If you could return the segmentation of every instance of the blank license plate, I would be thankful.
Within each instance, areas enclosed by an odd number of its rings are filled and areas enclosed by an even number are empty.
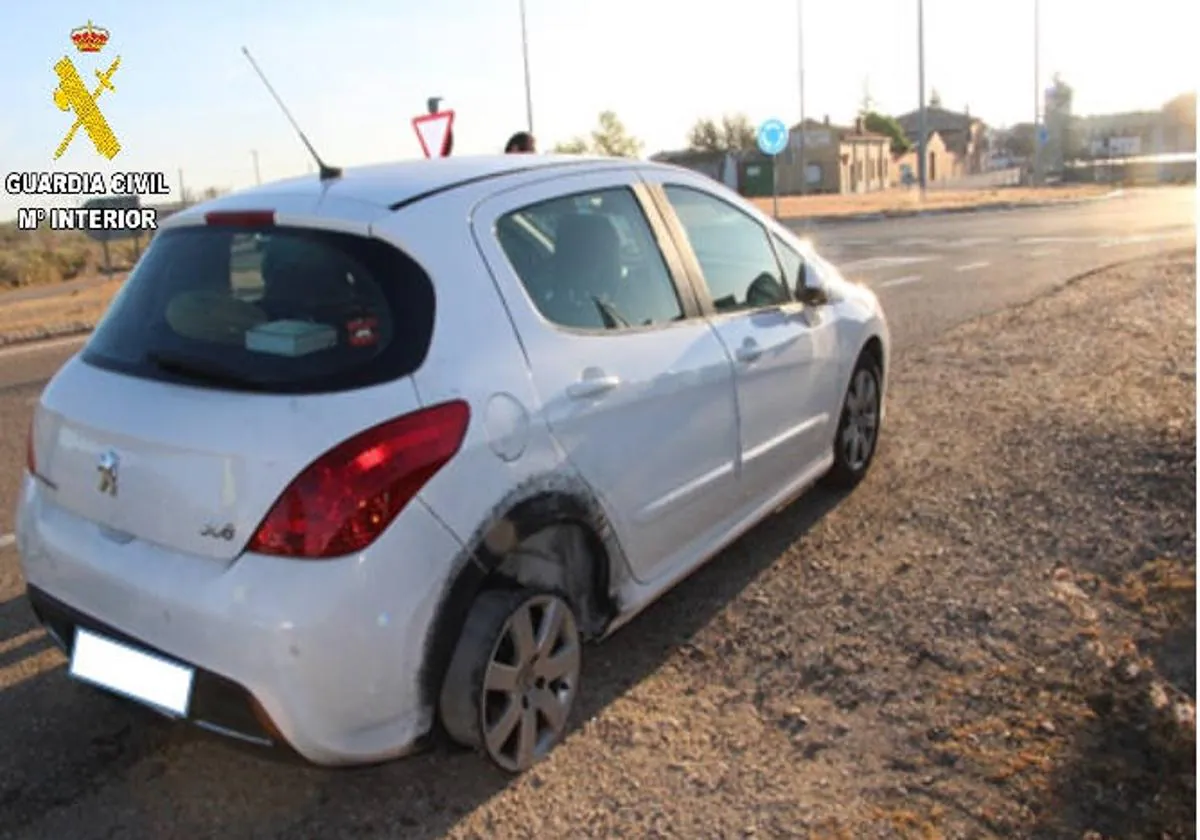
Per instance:
[[[191,669],[80,628],[77,629],[70,667],[71,676],[155,707],[175,716],[186,718],[195,671]]]

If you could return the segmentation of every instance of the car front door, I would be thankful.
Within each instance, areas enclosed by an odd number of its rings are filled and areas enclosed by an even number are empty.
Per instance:
[[[604,504],[637,579],[647,582],[688,564],[738,507],[737,426],[732,367],[724,348],[699,311],[677,251],[637,173],[633,169],[555,178],[507,191],[482,203],[472,217],[476,238],[523,345],[541,405],[541,415],[571,462]]]
[[[767,230],[757,219],[733,202],[693,180],[657,172],[644,176],[657,185],[656,195],[669,213],[682,254],[697,278],[698,296],[733,362],[739,420],[739,472],[748,502],[758,505],[788,493],[812,479],[829,459],[832,417],[820,396],[826,374],[820,336],[814,329],[815,311],[793,299],[791,279],[785,276]]]

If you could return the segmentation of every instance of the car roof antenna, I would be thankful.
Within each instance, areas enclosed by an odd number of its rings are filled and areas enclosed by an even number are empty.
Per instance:
[[[322,160],[289,111],[261,70],[247,48],[243,46],[242,51],[299,136],[306,148],[317,164],[319,169],[319,178],[323,181],[339,178],[342,174],[342,168],[328,165]]]

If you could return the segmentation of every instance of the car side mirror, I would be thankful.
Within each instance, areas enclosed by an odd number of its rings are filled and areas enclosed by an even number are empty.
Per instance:
[[[828,298],[824,288],[817,284],[810,284],[807,264],[801,262],[795,283],[795,297],[797,301],[810,306],[819,306],[828,302]]]

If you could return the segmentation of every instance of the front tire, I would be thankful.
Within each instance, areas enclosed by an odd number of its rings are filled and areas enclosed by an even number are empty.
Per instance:
[[[582,658],[582,642],[575,614],[567,600],[557,593],[521,588],[483,591],[472,606],[440,692],[439,711],[446,733],[459,744],[481,751],[493,763],[508,773],[522,773],[547,755],[565,736],[578,695]]]
[[[863,480],[871,465],[877,449],[881,421],[882,375],[880,367],[870,355],[864,353],[859,359],[850,378],[833,444],[834,464],[825,477],[825,483],[834,488],[851,489]]]

